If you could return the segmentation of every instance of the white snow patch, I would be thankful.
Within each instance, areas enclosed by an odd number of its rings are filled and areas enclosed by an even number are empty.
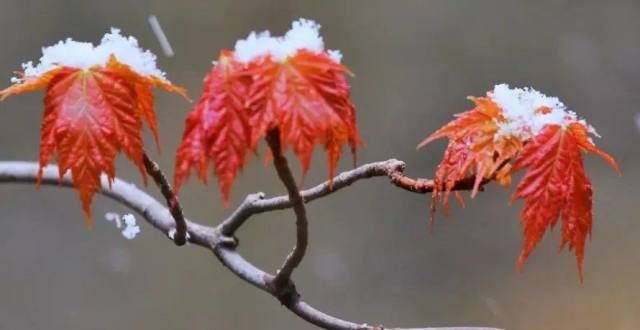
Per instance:
[[[140,227],[136,224],[136,220],[134,216],[131,214],[125,214],[122,218],[124,221],[125,227],[123,231],[122,230],[122,234],[126,239],[130,240],[134,239],[140,232]]]
[[[100,44],[96,46],[88,42],[81,42],[68,38],[51,46],[42,48],[42,56],[35,66],[32,61],[21,64],[24,71],[24,77],[30,77],[39,76],[57,67],[62,66],[84,69],[105,65],[112,54],[117,60],[129,66],[139,74],[147,76],[155,76],[164,79],[166,74],[157,68],[156,56],[148,50],[143,50],[139,47],[137,39],[131,36],[127,37],[122,36],[118,28],[111,28],[110,32],[104,35]],[[22,81],[22,77],[13,77],[10,82],[15,83]]]
[[[116,226],[117,229],[120,229],[122,227],[122,223],[120,215],[116,213],[112,212],[109,212],[105,214],[105,218],[107,221],[114,222]]]
[[[107,221],[114,222],[117,229],[122,229],[121,233],[126,239],[131,240],[135,238],[141,231],[140,227],[137,225],[135,217],[131,214],[126,214],[121,217],[119,214],[111,212],[105,214],[105,218]]]
[[[174,240],[176,235],[177,231],[174,227],[167,232],[167,236],[172,240]],[[187,232],[185,237],[187,241],[191,238],[190,234]]]
[[[564,127],[574,122],[578,122],[589,128],[589,132],[598,136],[594,129],[583,120],[578,118],[575,112],[568,110],[564,104],[556,97],[550,97],[532,88],[511,88],[506,84],[500,84],[495,86],[493,91],[487,93],[487,96],[497,104],[501,109],[506,121],[497,121],[499,128],[496,138],[506,135],[510,135],[515,136],[523,140],[527,140],[541,131],[545,126],[554,124]]]
[[[343,55],[340,50],[328,50],[327,52],[329,57],[336,62],[339,63],[341,62]]]
[[[258,33],[252,31],[246,39],[238,40],[235,45],[235,56],[239,61],[248,62],[263,55],[271,55],[277,60],[281,61],[294,54],[299,50],[304,49],[316,53],[324,52],[324,42],[319,32],[321,26],[312,20],[302,18],[293,22],[290,30],[283,37],[273,37],[269,31],[265,31]],[[339,51],[333,50],[328,50],[327,53],[333,61],[340,62],[342,55]]]

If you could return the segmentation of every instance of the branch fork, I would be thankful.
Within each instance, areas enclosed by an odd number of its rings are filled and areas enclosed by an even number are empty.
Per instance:
[[[395,159],[370,163],[339,174],[332,180],[333,184],[328,181],[306,190],[299,191],[293,181],[295,189],[288,189],[289,195],[268,198],[262,193],[250,194],[230,216],[214,227],[203,225],[185,218],[176,195],[158,166],[146,156],[145,167],[161,190],[169,208],[144,191],[132,184],[116,178],[111,183],[104,174],[101,179],[101,193],[139,213],[147,222],[165,235],[174,230],[177,238],[182,237],[195,245],[210,249],[221,263],[237,276],[257,288],[268,293],[277,299],[288,309],[302,319],[321,328],[343,330],[404,330],[400,328],[391,328],[347,321],[327,314],[312,307],[303,300],[289,276],[302,259],[291,261],[288,257],[281,269],[290,269],[275,275],[270,274],[258,268],[243,258],[236,250],[238,242],[234,234],[252,215],[275,210],[300,207],[304,211],[304,204],[338,191],[362,179],[384,176],[389,177],[393,185],[418,193],[428,193],[432,187],[427,179],[412,179],[402,174],[405,166],[403,162]],[[38,163],[0,161],[0,183],[23,183],[32,184],[37,181]],[[72,187],[73,183],[70,174],[59,179],[58,166],[50,165],[43,169],[41,184]],[[471,327],[447,327],[443,328],[413,328],[405,330],[499,330],[495,328]],[[292,254],[305,255],[299,236]],[[472,188],[465,180],[454,187],[454,190],[468,190]],[[306,234],[306,226],[298,226],[302,223],[297,214],[297,228]],[[281,280],[280,286],[273,286]],[[178,227],[185,231],[178,232]]]

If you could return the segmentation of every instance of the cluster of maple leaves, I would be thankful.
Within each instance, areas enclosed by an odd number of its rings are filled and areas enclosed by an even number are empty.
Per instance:
[[[309,168],[312,153],[316,143],[326,150],[330,179],[334,174],[343,146],[348,144],[353,154],[361,142],[356,123],[356,114],[346,77],[348,69],[323,51],[300,50],[282,60],[266,54],[244,62],[236,58],[233,51],[224,50],[204,80],[202,95],[186,119],[185,130],[176,157],[175,183],[180,188],[193,169],[206,184],[210,164],[217,178],[224,200],[228,201],[233,182],[249,156],[266,135],[275,132],[280,135],[283,149],[291,148],[298,158],[305,173]],[[581,277],[585,240],[591,231],[592,215],[592,187],[584,169],[581,152],[590,152],[599,155],[617,169],[614,159],[594,146],[588,137],[587,127],[578,122],[567,125],[547,125],[536,135],[526,140],[510,135],[498,135],[498,122],[504,120],[502,109],[488,97],[472,98],[476,108],[463,113],[418,145],[423,146],[438,138],[447,137],[449,141],[443,160],[436,170],[433,203],[442,203],[445,209],[456,182],[475,175],[472,197],[478,192],[481,184],[493,180],[508,186],[514,171],[527,170],[512,198],[526,200],[521,216],[524,227],[524,244],[518,263],[520,267],[546,231],[562,218],[562,244],[574,249]],[[158,135],[151,88],[157,87],[186,96],[184,90],[159,77],[141,74],[112,56],[106,64],[85,69],[60,65],[38,76],[25,77],[12,86],[0,92],[0,99],[25,92],[46,88],[40,145],[40,174],[56,152],[61,176],[70,171],[79,194],[86,217],[90,219],[90,206],[93,195],[100,189],[100,177],[104,172],[110,182],[115,176],[114,158],[122,151],[146,176],[143,164],[142,122],[146,120],[158,144]]]
[[[432,221],[436,203],[441,202],[446,211],[449,198],[455,183],[475,174],[475,182],[472,192],[472,197],[477,193],[482,181],[495,180],[505,186],[510,186],[512,174],[521,169],[527,169],[511,200],[522,199],[526,202],[520,216],[524,229],[524,244],[517,263],[519,270],[546,231],[554,227],[558,220],[562,218],[561,247],[567,246],[574,250],[581,280],[583,276],[583,265],[585,241],[592,231],[592,185],[585,172],[581,152],[589,152],[600,156],[619,173],[618,165],[612,157],[595,146],[588,136],[588,127],[580,121],[571,122],[565,126],[558,124],[548,124],[532,137],[525,139],[515,135],[499,135],[499,123],[505,121],[502,109],[489,97],[471,98],[475,105],[472,110],[459,114],[457,118],[438,130],[417,146],[422,147],[436,139],[446,137],[449,141],[442,161],[436,169],[434,190],[432,196]],[[543,107],[536,111],[543,114],[551,110]],[[456,197],[462,202],[462,197],[456,191]]]
[[[276,60],[270,55],[260,56],[246,63],[237,60],[232,51],[222,51],[218,60],[206,77],[201,98],[187,118],[185,131],[176,158],[175,182],[179,188],[189,175],[190,171],[195,168],[201,180],[207,181],[208,165],[211,160],[224,200],[228,201],[232,183],[245,162],[248,152],[256,150],[257,144],[269,131],[278,129],[283,149],[290,147],[297,156],[304,172],[308,171],[313,150],[316,144],[322,145],[326,152],[330,179],[334,175],[343,145],[349,144],[354,155],[361,141],[356,124],[355,108],[350,100],[349,88],[345,76],[348,69],[323,52],[315,53],[303,49],[282,61]]]

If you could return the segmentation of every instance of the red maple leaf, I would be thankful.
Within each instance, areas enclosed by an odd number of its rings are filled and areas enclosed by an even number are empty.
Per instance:
[[[154,105],[154,100],[152,87],[158,87],[170,92],[176,93],[189,100],[185,89],[174,85],[166,80],[153,76],[148,76],[142,75],[131,69],[128,65],[118,62],[114,56],[111,56],[106,66],[109,70],[117,72],[118,75],[125,78],[134,85],[136,97],[138,115],[146,120],[152,133],[156,145],[160,150],[160,145],[157,122]]]
[[[561,247],[568,245],[570,250],[574,250],[581,280],[583,276],[583,263],[586,237],[590,234],[592,223],[592,187],[582,163],[582,152],[596,153],[619,172],[618,166],[613,158],[596,147],[588,136],[589,131],[584,121],[578,119],[575,113],[568,111],[558,101],[532,89],[510,89],[505,85],[498,85],[486,97],[470,98],[477,105],[474,109],[457,115],[455,119],[418,144],[418,149],[438,138],[447,137],[449,141],[442,161],[436,169],[432,197],[431,216],[432,222],[436,204],[442,203],[446,212],[452,190],[460,181],[475,176],[472,197],[477,193],[480,185],[488,180],[495,180],[504,185],[510,185],[512,173],[527,167],[527,172],[514,193],[513,199],[526,199],[521,215],[521,220],[524,226],[524,243],[518,262],[519,270],[546,231],[554,226],[561,217],[563,225]],[[506,111],[497,104],[493,97],[497,97],[503,105],[510,107]],[[461,195],[456,191],[456,198],[464,205]],[[516,163],[511,166],[512,159]]]
[[[250,149],[250,138],[249,115],[245,107],[245,100],[250,78],[243,70],[244,65],[234,60],[232,52],[223,50],[217,63],[205,78],[203,92],[198,102],[187,118],[182,141],[177,151],[176,162],[175,181],[178,188],[185,182],[192,168],[197,169],[199,178],[206,183],[209,160],[212,160],[215,173],[218,178],[220,187],[224,200],[228,201],[232,184],[237,174],[243,167],[247,154]]]
[[[143,144],[141,136],[142,122],[143,118],[148,120],[155,134],[156,125],[152,99],[149,90],[151,86],[158,86],[184,95],[184,90],[156,77],[149,77],[140,75],[124,64],[120,63],[112,56],[106,65],[83,69],[68,67],[59,67],[49,71],[38,77],[30,77],[0,92],[0,97],[4,98],[10,95],[46,88],[45,105],[41,134],[39,162],[40,166],[39,181],[41,178],[42,170],[49,162],[54,153],[57,152],[59,165],[60,178],[70,170],[74,185],[79,193],[85,215],[89,224],[91,220],[90,204],[93,196],[100,187],[100,174],[105,173],[110,182],[115,177],[114,159],[121,150],[145,175],[143,163]]]
[[[443,206],[446,213],[448,208],[448,201],[453,188],[457,182],[475,174],[475,181],[472,193],[472,197],[476,195],[483,180],[495,179],[507,185],[510,180],[507,168],[503,166],[521,149],[522,144],[518,139],[508,136],[495,138],[499,128],[495,121],[502,119],[501,110],[493,101],[485,97],[475,98],[469,97],[477,105],[474,109],[456,115],[456,119],[439,129],[418,145],[418,149],[439,138],[447,137],[449,142],[442,161],[437,167],[434,180],[435,184],[432,199],[431,216],[432,222],[435,210],[435,206],[439,201]],[[457,199],[463,204],[461,195],[456,193]]]
[[[315,53],[302,49],[280,62],[269,55],[260,56],[248,63],[237,61],[231,51],[225,51],[206,78],[203,93],[199,101],[187,118],[185,131],[176,158],[176,183],[179,187],[187,178],[191,169],[196,168],[200,179],[206,182],[208,162],[212,160],[224,200],[228,200],[231,186],[238,172],[242,168],[248,152],[256,149],[259,141],[271,130],[278,128],[283,150],[290,146],[299,159],[304,173],[308,170],[313,149],[316,144],[322,144],[327,154],[329,169],[329,178],[333,177],[342,146],[349,143],[355,159],[355,150],[361,143],[356,124],[355,109],[350,100],[350,92],[345,76],[349,70],[323,52]]]
[[[521,220],[524,226],[524,244],[518,260],[518,268],[520,269],[547,229],[552,229],[560,217],[562,219],[562,234],[561,247],[568,245],[570,250],[574,250],[581,281],[583,277],[583,262],[586,237],[591,234],[592,220],[592,185],[585,172],[580,151],[596,153],[604,159],[619,172],[619,168],[613,158],[596,147],[588,138],[585,126],[579,123],[572,123],[566,128],[556,125],[549,125],[543,128],[524,148],[514,164],[512,171],[528,168],[512,199],[525,199],[524,207],[521,213]]]
[[[264,56],[249,63],[248,72],[254,77],[249,94],[248,104],[252,129],[251,142],[253,147],[270,129],[279,128],[283,151],[290,146],[299,159],[304,173],[308,170],[315,143],[323,145],[327,154],[329,169],[329,178],[333,177],[342,146],[348,142],[355,159],[355,150],[361,143],[356,123],[355,108],[350,100],[350,92],[345,76],[348,72],[347,68],[331,59],[326,53],[314,53],[303,49],[284,61],[276,61],[270,56]]]

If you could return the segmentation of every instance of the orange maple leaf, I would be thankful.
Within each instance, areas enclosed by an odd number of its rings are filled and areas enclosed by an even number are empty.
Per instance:
[[[152,97],[148,91],[151,86],[156,86],[185,95],[185,91],[159,78],[142,76],[112,56],[105,66],[97,66],[87,69],[68,67],[57,67],[37,77],[26,77],[20,82],[0,92],[0,100],[15,94],[46,88],[45,105],[41,133],[39,166],[39,181],[41,178],[43,169],[49,162],[55,151],[58,155],[60,178],[70,170],[74,185],[79,193],[87,223],[91,223],[90,205],[93,196],[100,187],[100,175],[104,172],[110,182],[115,175],[114,159],[121,150],[139,168],[142,174],[146,178],[143,162],[143,144],[141,136],[142,119],[148,119],[155,135],[155,116],[153,109]]]
[[[587,137],[587,128],[579,123],[573,123],[564,128],[559,125],[548,125],[524,146],[511,171],[528,168],[511,199],[525,199],[525,204],[521,214],[521,220],[524,226],[524,241],[522,250],[518,260],[518,269],[520,269],[547,229],[553,228],[559,218],[563,218],[561,247],[568,245],[570,250],[574,250],[581,281],[583,277],[583,267],[585,239],[591,233],[592,221],[592,185],[585,172],[580,151],[595,153],[603,158],[619,173],[618,166],[613,158],[596,147]]]
[[[522,148],[522,142],[510,136],[495,137],[499,128],[496,121],[503,119],[500,108],[490,99],[486,97],[475,98],[469,97],[476,105],[474,109],[456,115],[456,119],[439,129],[419,144],[418,148],[423,147],[438,138],[447,137],[449,142],[442,161],[437,167],[434,179],[435,184],[432,196],[431,218],[433,222],[435,206],[439,201],[443,206],[446,213],[448,209],[448,201],[453,188],[457,182],[475,174],[475,181],[471,196],[475,197],[483,180],[498,179],[500,183],[508,184],[510,178],[507,169],[504,165]],[[459,201],[463,202],[461,195],[455,194]]]
[[[517,264],[520,269],[545,232],[556,224],[560,217],[563,223],[561,247],[567,245],[575,251],[580,277],[582,281],[585,240],[591,230],[592,218],[592,187],[583,167],[581,152],[590,152],[598,155],[619,172],[619,168],[612,157],[595,146],[588,136],[590,128],[574,112],[568,111],[560,101],[529,88],[519,89],[503,84],[496,86],[486,97],[470,98],[477,105],[474,109],[457,115],[455,119],[434,133],[418,145],[418,149],[438,138],[447,137],[449,141],[442,161],[436,169],[432,196],[431,217],[432,222],[437,202],[442,203],[446,214],[449,198],[454,187],[461,180],[475,176],[472,197],[476,194],[481,184],[489,180],[495,180],[505,186],[510,185],[512,173],[527,167],[527,172],[518,186],[512,199],[526,199],[521,215],[521,220],[524,226],[524,244]],[[456,191],[456,198],[464,205],[461,195]],[[509,164],[514,159],[515,165]]]

